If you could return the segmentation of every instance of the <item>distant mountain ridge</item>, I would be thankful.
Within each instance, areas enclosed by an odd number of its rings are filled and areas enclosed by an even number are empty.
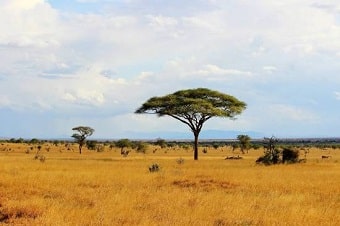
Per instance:
[[[124,134],[126,138],[133,139],[156,139],[158,138],[175,140],[178,139],[193,139],[193,135],[190,131],[186,132],[163,131],[157,132],[136,132],[132,131],[130,132],[128,131]],[[202,130],[199,137],[201,139],[236,139],[237,136],[241,134],[250,136],[250,137],[254,139],[263,138],[264,134],[254,131],[240,131],[218,130]]]

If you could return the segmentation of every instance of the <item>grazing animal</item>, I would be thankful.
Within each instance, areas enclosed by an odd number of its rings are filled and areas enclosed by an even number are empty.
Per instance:
[[[230,159],[236,160],[243,159],[243,157],[242,157],[238,155],[239,156],[227,156],[225,159],[225,160]]]
[[[332,156],[328,155],[322,155],[321,158],[324,159],[332,158]]]

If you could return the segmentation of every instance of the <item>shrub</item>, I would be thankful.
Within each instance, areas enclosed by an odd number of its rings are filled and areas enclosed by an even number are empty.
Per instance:
[[[87,148],[90,150],[96,150],[97,146],[97,141],[93,140],[87,140],[86,143]]]
[[[256,163],[262,163],[266,165],[276,164],[281,163],[298,163],[299,161],[299,151],[287,147],[283,147],[282,150],[277,148],[275,144],[279,141],[273,137],[271,138],[266,138],[265,141],[266,141],[264,155],[260,157],[256,160]]]
[[[136,152],[140,153],[144,153],[145,154],[148,147],[148,144],[144,142],[138,142],[136,146]]]
[[[212,145],[214,149],[217,149],[221,146],[217,143],[213,143],[213,145]]]
[[[297,163],[299,160],[299,151],[297,150],[293,150],[288,148],[284,148],[282,152],[282,163]]]
[[[256,160],[256,163],[262,163],[266,165],[277,164],[280,162],[280,152],[276,147],[276,143],[278,142],[278,138],[277,140],[273,135],[273,137],[264,139],[265,143],[264,147],[265,147],[264,155],[260,157]]]
[[[265,152],[265,154],[264,155],[259,157],[256,161],[256,163],[262,163],[266,165],[277,164],[280,162],[280,151],[276,149],[270,152]]]
[[[156,163],[155,163],[150,166],[149,167],[149,171],[150,173],[154,172],[158,172],[160,170],[160,166]]]
[[[160,138],[156,140],[155,145],[157,145],[161,147],[162,148],[166,148],[167,146],[167,144],[165,140]]]

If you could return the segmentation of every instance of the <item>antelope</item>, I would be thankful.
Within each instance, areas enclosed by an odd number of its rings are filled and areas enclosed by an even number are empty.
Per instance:
[[[332,156],[328,155],[322,155],[321,158],[324,159],[332,158]]]

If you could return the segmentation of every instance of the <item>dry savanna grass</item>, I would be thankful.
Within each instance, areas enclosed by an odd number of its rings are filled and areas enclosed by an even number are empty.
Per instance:
[[[102,153],[86,150],[80,155],[75,144],[70,146],[46,144],[41,145],[40,155],[45,156],[44,160],[34,159],[37,149],[36,145],[0,143],[0,225],[209,225],[340,225],[340,150],[332,149],[322,150],[314,149],[308,154],[306,163],[287,165],[265,166],[255,164],[255,160],[262,154],[262,150],[250,150],[249,154],[244,154],[240,160],[225,160],[225,156],[238,155],[228,148],[210,149],[205,154],[200,151],[199,161],[193,161],[192,151],[176,148],[158,149],[150,146],[145,155],[133,151],[126,157],[121,157],[119,148],[111,150],[107,146]],[[159,171],[150,174],[148,167],[156,162],[160,167]],[[321,159],[322,154],[332,156],[331,158]]]

